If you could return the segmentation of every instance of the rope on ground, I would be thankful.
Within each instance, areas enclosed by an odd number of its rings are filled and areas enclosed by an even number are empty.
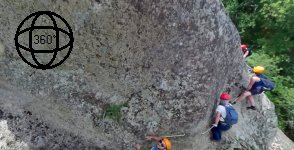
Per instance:
[[[177,137],[182,137],[186,135],[184,134],[180,134],[176,135],[164,135],[160,137],[170,138]]]
[[[211,127],[204,132],[200,134],[203,135],[209,132],[214,126]]]

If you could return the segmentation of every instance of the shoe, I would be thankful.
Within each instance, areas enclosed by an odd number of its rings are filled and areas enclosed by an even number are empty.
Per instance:
[[[256,107],[254,106],[249,106],[251,107],[247,107],[246,106],[247,110],[252,109],[252,110],[256,110]]]

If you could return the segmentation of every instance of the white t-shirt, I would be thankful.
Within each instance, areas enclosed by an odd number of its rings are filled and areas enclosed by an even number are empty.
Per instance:
[[[221,113],[221,121],[225,121],[222,119],[226,118],[226,108],[222,105],[218,105],[216,111]],[[231,106],[231,104],[229,104],[226,106]]]

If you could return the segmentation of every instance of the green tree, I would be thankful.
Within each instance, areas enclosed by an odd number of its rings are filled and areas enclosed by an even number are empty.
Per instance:
[[[261,65],[265,66],[266,70],[265,75],[273,79],[276,84],[276,88],[274,91],[266,93],[267,95],[275,105],[279,121],[279,126],[288,136],[294,140],[294,97],[294,28],[294,0],[222,0],[227,10],[230,17],[240,33],[242,43],[246,44],[253,48],[253,55],[249,57],[248,63],[252,66]]]

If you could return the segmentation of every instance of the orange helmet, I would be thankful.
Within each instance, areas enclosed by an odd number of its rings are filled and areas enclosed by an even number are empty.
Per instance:
[[[166,150],[170,150],[171,148],[171,143],[169,139],[168,138],[164,138],[161,140],[165,143],[166,147]]]

